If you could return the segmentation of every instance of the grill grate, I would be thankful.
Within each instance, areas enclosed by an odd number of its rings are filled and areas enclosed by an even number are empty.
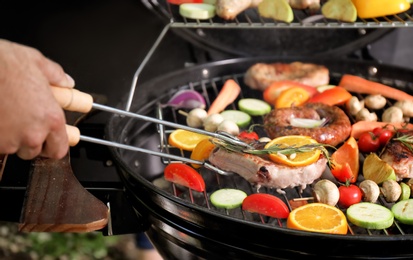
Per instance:
[[[291,210],[292,206],[290,200],[306,200],[312,197],[312,185],[308,185],[304,190],[300,192],[299,188],[292,188],[284,189],[282,193],[278,192],[274,189],[263,187],[258,188],[253,186],[241,177],[235,174],[228,176],[221,175],[205,168],[201,167],[199,171],[205,180],[207,190],[203,193],[197,192],[187,188],[178,186],[170,182],[168,187],[164,189],[172,195],[192,204],[204,207],[214,212],[249,222],[258,223],[270,228],[275,227],[286,228],[286,219],[276,219],[253,213],[246,212],[239,208],[228,210],[217,208],[210,204],[209,199],[210,194],[215,191],[222,188],[231,188],[240,189],[248,194],[257,193],[267,193],[277,196],[285,202]],[[240,84],[243,90],[238,98],[249,97],[261,98],[262,93],[253,91],[243,84],[243,74],[237,74],[209,80],[205,80],[197,82],[191,82],[184,86],[179,87],[179,89],[185,88],[196,90],[203,94],[209,106],[211,100],[216,96],[220,88],[227,79],[231,78]],[[403,235],[413,233],[413,227],[399,223],[395,220],[393,225],[390,228],[382,230],[369,230],[355,226],[349,222],[349,231],[348,236],[354,235],[385,236]],[[158,125],[158,129],[160,140],[160,151],[189,158],[190,154],[187,152],[171,146],[167,145],[168,135],[175,129],[169,129],[164,126]],[[184,124],[184,117],[180,115],[176,109],[165,107],[159,105],[157,113],[160,119],[173,120],[177,123]],[[332,84],[336,84],[342,75],[335,73],[331,73],[331,80]],[[378,203],[390,208],[394,204],[386,202],[381,194]],[[254,117],[252,123],[262,123],[262,117]],[[162,163],[167,164],[172,162],[170,159],[162,158]],[[386,83],[395,86],[397,82],[386,79]],[[232,109],[236,109],[236,101],[232,105]],[[407,84],[409,83],[399,81],[398,84]],[[171,90],[171,95],[177,90]],[[309,199],[310,204],[313,200]]]
[[[271,19],[260,17],[256,8],[250,8],[241,13],[233,20],[229,21],[216,17],[206,20],[201,20],[187,19],[179,15],[179,5],[170,4],[165,0],[159,2],[156,0],[151,0],[146,3],[157,11],[171,22],[171,26],[177,28],[201,28],[244,29],[258,29],[263,28],[268,29],[272,28],[281,29],[292,29],[325,28],[329,29],[336,28],[347,28],[351,29],[360,28],[380,28],[413,27],[413,7],[407,11],[399,14],[369,19],[357,19],[355,23],[342,22],[335,20],[327,19],[321,16],[321,11],[313,12],[306,10],[302,10],[294,9],[294,20],[290,23],[279,22]],[[319,19],[312,21],[314,17],[320,17]],[[321,4],[325,3],[325,0],[321,0]]]

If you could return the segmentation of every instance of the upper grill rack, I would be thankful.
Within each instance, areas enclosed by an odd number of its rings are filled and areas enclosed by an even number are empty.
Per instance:
[[[294,9],[294,18],[293,22],[289,23],[282,22],[260,17],[256,8],[250,8],[241,13],[233,20],[226,20],[216,17],[206,20],[201,20],[187,19],[179,15],[178,6],[168,3],[164,0],[160,3],[156,0],[151,0],[146,2],[161,15],[170,20],[171,27],[178,28],[204,28],[237,29],[269,29],[273,28],[280,29],[304,29],[315,28],[319,29],[323,28],[330,29],[336,28],[351,29],[357,29],[386,28],[413,27],[413,7],[407,11],[399,14],[369,19],[357,19],[355,23],[344,22],[323,18],[320,11],[312,13],[307,10],[300,10]],[[321,18],[314,21],[310,21],[317,16]],[[321,3],[326,2],[321,0]]]
[[[202,167],[199,171],[205,180],[207,191],[203,193],[198,192],[172,184],[164,189],[171,194],[192,204],[204,207],[211,211],[245,221],[263,224],[268,227],[286,228],[286,219],[275,219],[256,214],[249,213],[239,208],[228,210],[217,208],[210,204],[209,197],[214,191],[223,188],[231,188],[240,189],[249,194],[260,192],[275,195],[284,201],[290,209],[292,209],[291,200],[307,199],[312,197],[312,185],[308,185],[302,192],[297,188],[289,188],[285,189],[280,193],[278,190],[262,187],[258,189],[241,177],[235,174],[231,176],[224,176]],[[242,86],[243,90],[239,98],[248,97],[258,97],[259,93],[246,88],[243,82],[243,74],[236,74],[228,76],[219,77],[208,80],[204,80],[197,82],[190,82],[189,84],[179,87],[179,89],[190,89],[199,91],[205,97],[208,104],[217,94],[219,90],[227,79],[232,78]],[[404,225],[395,220],[393,225],[390,228],[381,230],[371,230],[358,227],[349,222],[349,229],[348,236],[358,235],[377,236],[389,236],[413,234],[413,226]],[[189,157],[190,153],[168,145],[167,142],[168,136],[173,130],[158,124],[158,130],[160,138],[160,151],[185,157]],[[175,109],[162,106],[158,106],[157,112],[160,119],[173,120],[177,123],[184,123],[182,115]],[[394,86],[401,85],[406,86],[407,82],[401,82],[396,80],[392,81],[386,78],[379,81]],[[394,204],[386,202],[381,194],[378,203],[390,208]],[[339,73],[331,73],[331,78],[332,82],[339,79],[342,75]],[[254,117],[252,124],[257,124],[262,123],[262,117]],[[166,164],[173,162],[170,159],[162,158],[162,162]],[[236,109],[235,101],[231,108]],[[176,92],[176,88],[172,92]],[[310,199],[310,203],[314,200]]]

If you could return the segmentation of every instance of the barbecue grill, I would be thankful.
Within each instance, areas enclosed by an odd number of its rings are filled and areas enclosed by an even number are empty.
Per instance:
[[[163,2],[145,1],[146,5],[166,23],[164,28],[133,77],[129,91],[117,106],[133,112],[183,124],[185,119],[173,109],[160,106],[180,89],[194,89],[203,94],[208,102],[212,100],[227,79],[234,79],[243,87],[241,97],[260,97],[260,93],[248,89],[243,83],[243,76],[248,67],[258,62],[286,62],[301,61],[322,64],[329,68],[332,84],[337,83],[341,76],[346,73],[357,75],[402,89],[413,94],[413,74],[410,69],[382,64],[364,53],[363,46],[390,33],[390,28],[413,27],[412,10],[396,16],[367,20],[359,20],[355,23],[343,23],[323,19],[312,22],[307,19],[310,13],[295,11],[295,21],[289,25],[260,18],[254,9],[240,14],[235,21],[224,21],[217,18],[206,21],[186,20],[177,15],[177,7]],[[284,196],[271,189],[254,187],[236,175],[224,176],[202,167],[200,171],[206,181],[207,192],[200,193],[162,181],[163,169],[171,161],[167,158],[153,156],[110,147],[110,153],[122,183],[94,193],[104,201],[110,201],[114,222],[123,213],[112,209],[123,202],[107,198],[115,186],[116,193],[123,193],[132,206],[133,214],[123,223],[129,233],[140,231],[145,232],[165,259],[288,259],[318,257],[325,258],[394,259],[410,259],[413,255],[410,245],[413,239],[412,227],[396,223],[389,229],[376,231],[363,229],[350,225],[349,235],[328,235],[287,229],[283,221],[245,212],[240,209],[229,210],[217,209],[208,202],[209,194],[220,188],[240,188],[249,194],[259,192],[269,193],[277,196],[287,203],[291,199],[311,196],[311,185],[301,193],[295,189],[287,189]],[[242,56],[237,58],[214,61],[171,72],[141,84],[140,77],[170,30],[196,45],[205,48],[213,56]],[[167,145],[166,140],[172,129],[164,126],[111,114],[103,136],[109,140],[143,148],[188,157],[187,153]],[[251,46],[256,45],[251,35],[285,34],[289,41],[298,35],[316,31],[344,35],[352,40],[333,43],[323,50],[295,52],[296,46],[281,52],[271,53],[272,48],[262,49],[239,46],[236,42],[248,33]],[[220,37],[223,31],[235,36],[233,41]],[[254,122],[260,123],[261,118],[254,118]],[[383,200],[379,200],[383,205],[390,206]],[[96,129],[91,129],[90,134],[96,133]],[[106,233],[118,233],[114,229]],[[335,59],[329,58],[334,53]]]

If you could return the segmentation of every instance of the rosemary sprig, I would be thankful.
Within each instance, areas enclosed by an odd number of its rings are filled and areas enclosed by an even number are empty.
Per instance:
[[[401,142],[412,154],[413,152],[413,135],[404,135],[397,137],[392,140],[395,140]]]
[[[332,166],[332,162],[330,160],[330,154],[326,147],[336,149],[336,147],[326,144],[318,143],[302,145],[303,146],[283,146],[276,144],[266,149],[256,149],[246,148],[232,143],[228,143],[219,139],[215,139],[211,141],[216,145],[225,149],[229,151],[234,152],[244,153],[257,155],[274,154],[293,155],[291,154],[299,153],[310,152],[314,150],[319,149],[326,158],[330,167]]]

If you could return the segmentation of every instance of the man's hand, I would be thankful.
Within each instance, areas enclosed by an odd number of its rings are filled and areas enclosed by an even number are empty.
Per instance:
[[[65,119],[64,112],[55,99],[49,86],[74,87],[74,80],[65,73],[61,66],[42,55],[38,50],[12,42],[0,39],[0,154],[16,154],[23,159],[31,159],[39,155],[41,156],[59,159],[67,154],[69,146],[65,126]]]

